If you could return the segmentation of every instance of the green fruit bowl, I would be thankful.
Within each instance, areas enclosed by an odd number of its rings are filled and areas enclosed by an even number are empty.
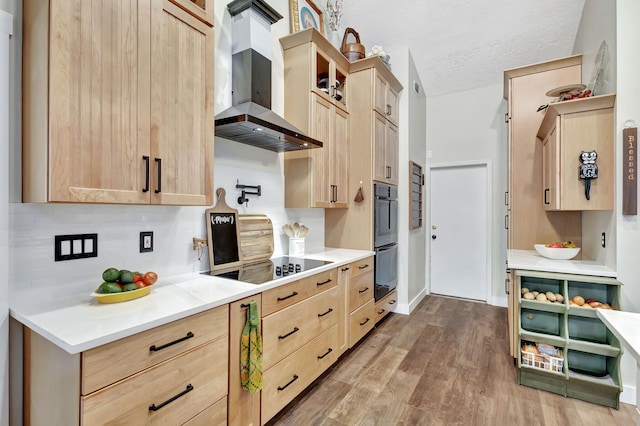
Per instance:
[[[578,255],[580,251],[580,247],[572,248],[553,248],[547,247],[543,244],[535,244],[534,247],[537,252],[542,256],[549,259],[558,260],[568,260]]]
[[[91,296],[95,297],[99,303],[116,303],[123,302],[140,298],[149,294],[152,288],[152,285],[151,285],[135,290],[122,292],[112,293],[101,293],[93,292]]]

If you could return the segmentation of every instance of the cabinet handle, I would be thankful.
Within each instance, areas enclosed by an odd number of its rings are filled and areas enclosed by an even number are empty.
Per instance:
[[[283,301],[290,298],[298,295],[298,294],[295,290],[293,293],[287,296],[283,297],[279,297],[278,296],[277,301]]]
[[[360,324],[362,326],[369,322],[370,320],[370,318],[365,318],[367,319],[363,322],[358,324]]]
[[[328,348],[327,352],[326,352],[322,355],[317,356],[317,359],[322,359],[324,358],[333,351],[332,348]]]
[[[505,113],[505,123],[507,123],[507,125],[509,121],[509,117],[508,113]]]
[[[350,269],[349,267],[345,267],[340,270],[344,272],[351,270]]]
[[[510,229],[509,228],[508,221],[509,223],[509,216],[507,213],[505,216],[505,225],[504,225],[506,230]]]
[[[386,178],[389,179],[391,178],[391,168],[390,166],[386,166],[387,172]]]
[[[392,300],[387,303],[390,305],[392,305],[396,303],[398,301],[394,300]]]
[[[384,313],[385,311],[385,309],[382,309],[378,311],[378,315],[380,315]]]
[[[505,191],[505,206],[509,206],[508,191]]]
[[[299,378],[299,376],[294,374],[292,380],[287,383],[283,386],[278,386],[277,390],[280,391],[281,391],[285,389]]]
[[[156,352],[176,344],[194,337],[195,335],[190,330],[185,337],[180,338],[176,340],[159,346],[153,345],[149,347],[149,351],[154,352]]]
[[[156,411],[162,408],[172,402],[188,393],[194,389],[194,387],[190,384],[188,384],[185,390],[170,398],[156,406],[155,404],[151,404],[149,407],[149,411]]]
[[[544,204],[546,205],[550,204],[547,198],[547,195],[550,190],[548,189],[550,188],[546,188],[545,190],[544,188]]]
[[[369,287],[365,287],[365,288],[361,290],[357,290],[359,291],[357,292],[361,294],[369,290]]]
[[[277,337],[281,340],[286,338],[290,336],[298,331],[299,331],[299,329],[298,327],[294,327],[294,329],[290,332],[282,336],[283,335],[281,335]]]
[[[335,202],[339,201],[337,199],[338,194],[337,185],[335,185],[334,188],[335,193],[334,198],[334,202]]]
[[[150,179],[150,157],[148,156],[142,156],[142,157],[145,162],[145,186],[142,190],[142,192],[147,192],[149,191]]]
[[[389,116],[391,115],[391,106],[392,105],[388,104],[386,106],[386,115]]]
[[[505,280],[505,294],[509,295],[509,280],[507,277]]]
[[[158,176],[157,188],[155,191],[155,193],[160,193],[161,191],[161,180],[162,182],[161,176],[162,160],[159,158],[155,158],[155,162],[157,163],[158,168],[158,172],[157,176]]]
[[[317,286],[318,287],[329,283],[333,281],[331,279],[327,279],[327,280],[323,282],[319,282],[316,284]]]
[[[367,264],[360,266],[359,267],[360,270],[368,268],[370,266]]]
[[[325,316],[330,313],[334,311],[333,310],[332,308],[329,308],[327,311],[321,314],[318,314],[318,317],[322,317]]]

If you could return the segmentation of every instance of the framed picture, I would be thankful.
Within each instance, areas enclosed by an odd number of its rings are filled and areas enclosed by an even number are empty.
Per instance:
[[[324,23],[322,11],[314,4],[312,0],[289,0],[290,6],[291,29],[293,33],[312,27],[316,28],[320,33],[324,35]]]

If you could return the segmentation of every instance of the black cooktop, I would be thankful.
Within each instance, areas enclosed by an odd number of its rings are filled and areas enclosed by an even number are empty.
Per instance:
[[[313,259],[289,257],[279,257],[260,262],[242,265],[234,269],[210,272],[202,272],[204,274],[252,284],[261,284],[284,277],[306,271],[332,263],[333,262]]]

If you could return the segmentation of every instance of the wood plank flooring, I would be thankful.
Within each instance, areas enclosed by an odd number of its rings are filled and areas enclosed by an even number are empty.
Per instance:
[[[269,426],[288,425],[485,425],[636,426],[635,406],[624,404],[617,410],[518,385],[516,368],[508,352],[507,309],[479,303],[428,295],[410,315],[393,315],[382,323],[357,346],[342,357],[340,361],[269,422]]]

